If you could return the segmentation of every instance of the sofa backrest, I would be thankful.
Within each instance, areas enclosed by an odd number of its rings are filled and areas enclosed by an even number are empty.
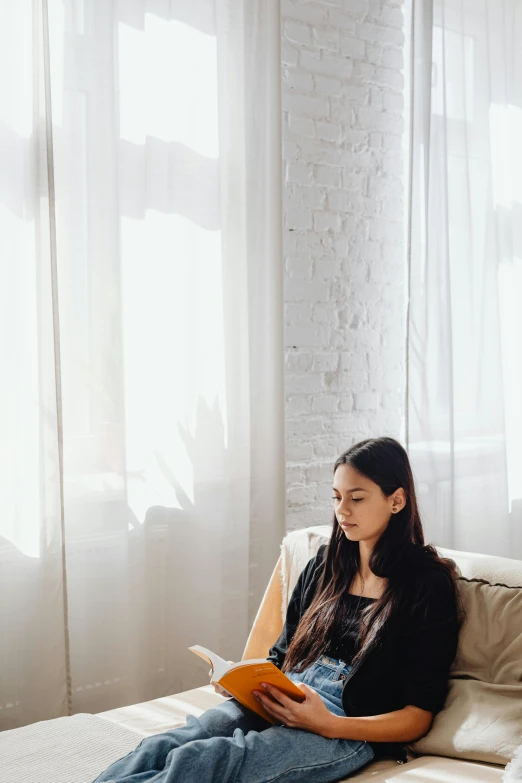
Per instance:
[[[522,561],[495,556],[436,547],[441,557],[453,559],[458,567],[462,576],[468,579],[482,579],[492,584],[502,584],[512,587],[516,587],[522,585]],[[283,542],[282,547],[283,565],[284,569],[283,578],[285,585],[284,598],[287,606],[289,598],[299,574],[310,558],[314,556],[321,545],[328,542],[331,532],[331,525],[309,527],[288,533]]]
[[[506,765],[522,742],[522,562],[510,559],[438,548],[439,554],[455,561],[460,571],[458,585],[467,617],[460,632],[458,650],[450,672],[449,689],[444,708],[437,716],[429,733],[411,746],[413,752],[423,754],[436,754]]]

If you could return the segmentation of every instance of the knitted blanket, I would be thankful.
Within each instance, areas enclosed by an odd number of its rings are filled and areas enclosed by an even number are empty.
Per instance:
[[[0,783],[90,783],[108,766],[134,749],[144,736],[93,715],[85,714],[77,715],[38,722],[25,727],[0,732]]]

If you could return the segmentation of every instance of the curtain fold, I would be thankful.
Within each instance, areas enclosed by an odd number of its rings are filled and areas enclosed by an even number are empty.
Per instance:
[[[207,674],[186,648],[197,642],[228,658],[239,658],[285,532],[279,62],[279,3],[214,0],[191,2],[100,0],[25,0],[4,5],[0,37],[0,168],[1,426],[0,463],[0,730],[75,712],[96,712],[201,685]]]
[[[408,448],[419,489],[420,502],[428,538],[443,547],[522,558],[522,465],[519,446],[522,436],[522,319],[520,305],[522,298],[522,161],[520,150],[522,107],[522,6],[519,1],[414,0],[411,9],[411,147],[409,237],[408,371],[406,428]]]

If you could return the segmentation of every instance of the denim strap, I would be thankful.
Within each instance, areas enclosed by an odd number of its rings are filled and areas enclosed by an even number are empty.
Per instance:
[[[341,672],[345,666],[345,662],[340,659],[339,660],[339,665],[335,671],[333,678],[333,680],[338,680],[340,677]]]

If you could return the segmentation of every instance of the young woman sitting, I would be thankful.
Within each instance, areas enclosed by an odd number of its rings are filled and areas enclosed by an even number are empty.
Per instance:
[[[396,440],[386,437],[365,440],[351,447],[336,460],[333,472],[334,515],[330,539],[302,570],[290,599],[282,632],[267,656],[298,685],[307,697],[298,703],[272,687],[260,687],[256,697],[276,722],[274,726],[232,698],[198,716],[188,715],[186,725],[143,740],[135,750],[109,767],[94,783],[226,783],[295,783],[339,781],[377,758],[389,757],[406,762],[405,745],[427,734],[447,695],[449,671],[456,652],[463,611],[456,586],[454,563],[442,559],[432,545],[425,545],[410,464],[406,452]]]

